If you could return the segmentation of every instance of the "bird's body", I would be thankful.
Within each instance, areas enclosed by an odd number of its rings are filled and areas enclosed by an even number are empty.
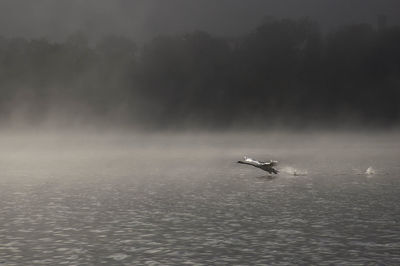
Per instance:
[[[237,163],[250,165],[256,167],[265,171],[269,173],[270,174],[275,173],[273,174],[278,174],[279,172],[278,170],[273,167],[276,166],[278,162],[276,161],[271,160],[268,162],[263,162],[251,159],[251,158],[246,157],[245,156],[243,161],[238,161]]]

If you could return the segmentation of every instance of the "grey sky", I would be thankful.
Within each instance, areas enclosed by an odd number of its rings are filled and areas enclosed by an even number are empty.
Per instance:
[[[96,38],[109,33],[127,35],[138,41],[146,40],[158,34],[166,34],[186,32],[198,29],[221,35],[234,35],[247,32],[256,26],[266,16],[271,16],[279,18],[286,17],[294,18],[308,16],[318,21],[324,29],[328,29],[342,24],[367,22],[375,23],[378,14],[387,14],[389,24],[400,24],[400,0],[395,0],[0,0],[0,36],[47,37],[53,39],[62,39],[69,34],[81,30]]]

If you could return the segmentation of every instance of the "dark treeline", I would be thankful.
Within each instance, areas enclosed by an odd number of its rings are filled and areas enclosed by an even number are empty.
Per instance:
[[[27,117],[37,122],[48,113],[61,110],[72,116],[87,114],[110,118],[123,117],[124,122],[155,127],[187,126],[197,125],[227,127],[234,125],[253,125],[268,126],[275,123],[293,126],[326,123],[337,125],[350,121],[369,124],[392,125],[399,123],[400,113],[400,27],[376,27],[366,24],[345,26],[328,33],[321,33],[317,24],[309,19],[289,20],[267,19],[264,23],[245,36],[231,39],[212,36],[205,32],[199,31],[176,36],[159,36],[140,48],[128,38],[117,36],[107,36],[95,44],[89,44],[84,34],[76,33],[61,43],[54,43],[44,39],[0,38],[0,103],[1,119],[6,120],[17,108],[25,108]]]

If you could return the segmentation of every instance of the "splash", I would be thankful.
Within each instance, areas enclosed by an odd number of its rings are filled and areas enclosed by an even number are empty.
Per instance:
[[[290,166],[286,166],[282,168],[281,167],[280,172],[295,176],[304,176],[308,175],[308,171],[303,169],[298,169]]]
[[[376,170],[370,166],[369,166],[365,172],[366,175],[368,176],[372,176],[376,174]]]

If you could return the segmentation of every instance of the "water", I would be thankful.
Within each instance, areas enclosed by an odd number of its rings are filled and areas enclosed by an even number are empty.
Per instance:
[[[246,138],[242,135],[213,135],[141,136],[119,135],[95,136],[88,134],[30,136],[26,135],[3,135],[0,156],[0,265],[180,265],[184,264],[207,265],[273,265],[312,264],[359,265],[368,264],[400,265],[400,171],[398,138],[394,135],[361,137],[356,135],[324,136],[310,135],[273,135],[253,134]],[[234,163],[244,155],[257,159],[276,159],[280,161],[280,175],[275,178],[267,177],[262,170]]]

